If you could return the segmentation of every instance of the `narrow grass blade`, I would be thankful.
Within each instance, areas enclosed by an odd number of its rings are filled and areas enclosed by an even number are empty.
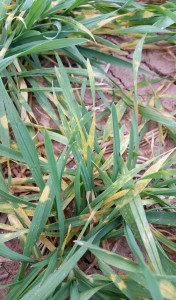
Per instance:
[[[80,300],[80,297],[78,289],[77,282],[74,280],[70,285],[70,300]]]
[[[135,49],[133,56],[133,69],[134,85],[134,91],[135,99],[134,97],[135,103],[135,111],[137,114],[137,107],[136,107],[138,99],[138,75],[139,67],[141,62],[142,50],[145,38],[145,35],[138,43]]]
[[[99,260],[98,262],[100,267],[102,271],[108,278],[109,279],[113,282],[113,284],[117,286],[120,291],[127,297],[132,300],[134,300],[132,293],[131,294],[129,290],[128,292],[128,288],[124,280],[111,268],[106,264],[103,262]]]
[[[92,97],[93,106],[95,109],[95,83],[93,70],[90,63],[89,58],[87,61],[87,68],[89,79],[91,91]]]
[[[71,85],[70,84],[67,74],[59,57],[57,56],[56,56],[58,63],[59,67],[59,71],[57,68],[55,69],[56,75],[58,80],[64,96],[67,101],[69,108],[69,109],[73,114],[75,118],[76,116],[79,120],[81,117],[80,110],[74,96]]]
[[[18,57],[44,52],[51,51],[64,48],[75,45],[81,44],[87,42],[87,41],[88,40],[79,38],[71,39],[66,39],[62,38],[64,39],[57,39],[48,41],[44,40],[27,44],[24,45],[26,46],[19,46],[14,48],[8,52],[9,58],[10,58],[11,54],[14,58],[15,53],[17,57]]]
[[[113,172],[112,177],[114,182],[117,178],[118,172],[122,171],[121,170],[120,165],[121,165],[120,161],[121,159],[120,144],[119,127],[118,118],[116,108],[114,104],[112,106],[112,114],[113,132],[114,141],[113,144]]]
[[[76,244],[81,246],[82,247],[81,249],[85,247],[86,248],[90,250],[98,259],[103,261],[108,264],[121,269],[122,270],[132,272],[140,272],[140,269],[138,265],[130,260],[123,257],[114,253],[103,249],[95,245],[91,244],[88,242],[79,241],[75,241]]]
[[[4,104],[1,100],[0,105],[0,135],[1,143],[6,146],[9,147],[10,141],[9,131],[8,126],[8,122],[5,109]]]
[[[40,283],[35,286],[20,299],[22,300],[26,300],[30,299],[35,298],[35,300],[44,300],[48,298],[54,291],[57,287],[66,277],[69,273],[71,271],[72,271],[79,259],[83,256],[87,249],[86,247],[79,249],[67,262],[63,262],[59,269],[49,276],[43,284],[41,287]]]
[[[45,131],[45,145],[48,161],[49,168],[50,170],[53,187],[57,192],[56,193],[56,197],[57,209],[59,226],[60,238],[60,244],[61,246],[64,240],[64,235],[65,231],[64,226],[64,216],[62,208],[61,189],[61,181],[64,165],[63,165],[61,170],[59,170],[59,174],[61,175],[58,175],[57,165],[54,157],[54,153],[51,141],[48,135],[47,131]],[[65,153],[64,151],[62,154],[62,157],[64,157]]]
[[[98,293],[97,292],[101,290],[104,286],[105,285],[101,285],[101,286],[93,288],[90,289],[86,291],[81,293],[80,298],[80,300],[88,300],[92,298],[92,296],[95,296],[93,295]]]
[[[9,119],[14,132],[14,134],[25,161],[27,162],[37,183],[41,190],[43,189],[44,185],[44,184],[41,172],[40,165],[38,157],[37,152],[34,145],[29,133],[26,127],[22,121],[21,120],[12,102],[7,93],[3,84],[2,80],[0,78],[0,94],[1,98],[4,103],[8,116]]]
[[[5,257],[13,260],[17,260],[25,262],[34,262],[34,260],[33,259],[26,256],[18,253],[10,249],[6,246],[4,244],[0,243],[0,255],[4,256]]]
[[[146,186],[150,181],[150,179],[142,181],[138,181],[134,186],[134,188],[131,195],[131,199],[134,199],[131,202],[121,209],[121,212],[125,220],[133,232],[133,233],[136,237],[138,239],[142,242],[152,263],[153,267],[154,267],[156,272],[163,273],[161,262],[159,256],[153,236],[148,223],[146,217],[143,206],[141,202],[140,193]],[[172,150],[164,156],[157,162],[147,170],[144,176],[149,174],[153,172],[155,169],[155,172],[159,170],[174,150]]]
[[[143,271],[147,284],[147,286],[151,294],[153,300],[161,300],[165,299],[163,298],[156,278],[145,263],[144,259],[138,246],[130,229],[127,225],[126,227],[126,235],[128,243],[133,252],[138,259],[142,267]]]

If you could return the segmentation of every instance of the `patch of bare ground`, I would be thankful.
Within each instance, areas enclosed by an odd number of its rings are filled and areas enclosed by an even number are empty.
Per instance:
[[[20,266],[20,262],[18,261],[13,261],[4,257],[0,256],[0,287],[3,285],[7,285],[11,283],[13,280],[18,271]],[[18,239],[14,239],[14,240],[7,242],[6,245],[8,247],[12,250],[18,253],[22,253],[22,249],[20,243]],[[7,293],[7,288],[3,288],[5,289],[0,289],[0,300],[4,299],[4,298]]]
[[[170,50],[144,50],[142,55],[141,68],[149,72],[149,74],[145,74],[144,72],[140,72],[138,78],[143,84],[142,88],[139,84],[138,97],[139,103],[144,104],[148,103],[153,106],[160,105],[160,109],[173,115],[176,115],[176,101],[175,97],[176,91],[176,84],[175,79],[176,73],[175,52],[175,48],[171,48]],[[174,147],[174,142],[168,135],[163,125],[162,127],[163,133],[163,137],[162,142],[160,139],[158,125],[154,122],[150,121],[147,132],[140,146],[140,154],[145,157],[150,158],[158,153],[158,146],[161,145],[161,152],[165,152]],[[115,65],[111,66],[108,72],[122,89],[131,96],[131,91],[133,91],[133,71],[130,69]],[[131,116],[132,110],[128,108],[121,122],[125,128],[125,132],[128,134],[131,126]],[[134,51],[126,50],[127,54],[121,56],[114,54],[115,56],[120,57],[131,63]],[[141,121],[139,117],[139,126]]]

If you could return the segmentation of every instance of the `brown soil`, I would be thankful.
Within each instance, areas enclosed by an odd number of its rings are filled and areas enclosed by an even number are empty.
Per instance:
[[[6,285],[10,283],[11,283],[19,269],[20,265],[20,262],[11,260],[0,256],[0,286],[2,285]],[[19,240],[15,239],[5,244],[7,246],[14,251],[20,253],[21,251],[21,246]],[[5,288],[1,290],[0,291],[0,300],[4,299],[5,296],[7,292],[7,289]]]

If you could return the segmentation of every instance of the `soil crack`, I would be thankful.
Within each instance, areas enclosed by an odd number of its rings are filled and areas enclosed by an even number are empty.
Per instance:
[[[129,89],[123,81],[122,78],[117,76],[117,74],[113,74],[115,73],[111,70],[109,71],[114,78],[116,78],[123,87],[125,90],[129,91]]]

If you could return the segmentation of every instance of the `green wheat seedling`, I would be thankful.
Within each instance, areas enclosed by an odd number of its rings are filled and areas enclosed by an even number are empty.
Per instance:
[[[176,291],[176,265],[171,256],[176,250],[174,233],[170,228],[176,227],[175,214],[176,173],[175,166],[175,147],[163,154],[162,146],[168,134],[175,143],[176,125],[175,115],[165,111],[162,105],[162,94],[159,90],[152,103],[139,101],[138,92],[139,88],[157,82],[162,82],[162,78],[138,80],[139,71],[147,76],[153,73],[140,68],[142,49],[157,48],[173,50],[175,41],[175,1],[167,2],[161,6],[151,3],[145,4],[138,1],[42,1],[16,1],[4,0],[0,8],[0,155],[1,162],[0,177],[0,212],[6,214],[8,223],[0,223],[0,255],[12,260],[21,261],[19,269],[12,283],[0,288],[9,287],[5,300],[34,299],[108,300],[115,299],[175,299]],[[134,88],[126,94],[106,71],[106,64],[113,64],[133,70]],[[161,141],[157,156],[143,157],[141,153],[141,145],[146,140],[150,142],[155,137]],[[122,237],[128,246],[134,261],[113,251]],[[14,252],[5,243],[16,238],[21,242],[21,253]],[[122,122],[129,108],[131,109],[130,132],[125,134]],[[128,35],[128,42],[116,43],[105,38],[106,34],[119,36]],[[35,104],[49,122],[45,125],[41,125],[34,111]],[[134,50],[133,61],[129,63],[120,56],[128,49]],[[148,131],[149,121],[155,121],[156,129]],[[88,254],[92,261],[85,271],[84,265]],[[119,58],[111,55],[109,51],[119,54]],[[174,81],[172,75],[166,79],[170,82]],[[142,121],[138,125],[138,115]],[[15,177],[14,168],[19,176]]]

